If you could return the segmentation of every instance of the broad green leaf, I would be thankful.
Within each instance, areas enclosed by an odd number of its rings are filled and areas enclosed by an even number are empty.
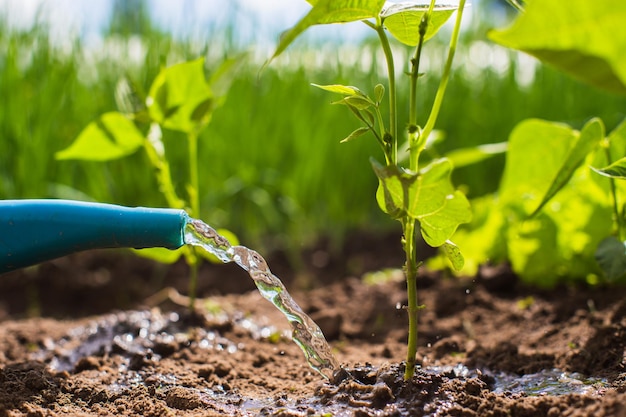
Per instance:
[[[606,167],[602,168],[591,168],[596,172],[602,175],[613,178],[620,179],[626,179],[626,157],[624,157],[610,165]]]
[[[563,258],[557,239],[558,233],[557,227],[551,218],[543,214],[531,219],[511,223],[507,231],[508,254],[513,270],[527,281],[541,287],[552,287],[566,272],[560,268]]]
[[[281,35],[279,43],[276,50],[273,55],[272,59],[278,56],[302,33],[311,26],[321,24],[343,23],[368,19],[377,17],[386,0],[318,0],[309,2],[314,6],[296,25]]]
[[[152,119],[166,128],[188,133],[202,125],[208,123],[214,105],[213,101],[214,95],[206,79],[204,69],[204,58],[177,64],[162,70],[155,79],[150,89],[149,96],[147,101],[149,113]]]
[[[525,13],[520,14],[514,23],[507,29],[489,32],[490,39],[505,46],[526,52],[549,64],[579,79],[597,87],[626,95],[626,35],[623,28],[626,17],[626,2],[617,0],[596,2],[587,0],[542,0],[528,2]]]
[[[452,164],[448,159],[444,158],[434,161],[420,172],[417,179],[409,188],[409,196],[408,215],[419,220],[422,235],[424,239],[430,246],[438,247],[444,244],[453,234],[460,224],[469,222],[471,218],[471,211],[469,203],[466,198],[461,192],[455,191],[450,179]]]
[[[593,179],[595,175],[585,166],[581,166],[576,171],[569,182],[536,217],[528,219],[525,212],[511,202],[505,210],[509,227],[507,235],[508,252],[513,269],[524,281],[549,287],[560,280],[585,280],[589,271],[600,272],[594,258],[595,249],[601,240],[610,234],[613,228],[611,199],[607,191]]]
[[[122,114],[118,112],[110,112],[102,115],[96,121],[92,122],[82,131],[74,142],[67,148],[55,154],[56,159],[63,160],[74,159],[100,161],[104,161],[122,158],[133,153],[142,146],[144,140],[143,136],[132,121]]]
[[[411,46],[416,46],[419,42],[419,26],[422,19],[429,8],[429,4],[407,3],[396,3],[386,2],[386,3],[380,15],[383,20],[383,24],[396,39],[405,44]],[[454,6],[435,6],[430,17],[424,39],[424,42],[434,36],[454,12],[458,8]]]
[[[506,157],[506,163],[500,190],[500,197],[505,204],[510,204],[522,208],[528,215],[533,212],[546,194],[573,146],[579,138],[579,134],[569,126],[537,119],[528,119],[521,122],[515,127],[510,135]]]
[[[363,135],[369,131],[369,128],[365,127],[360,127],[355,130],[349,135],[347,137],[340,141],[340,143],[344,143],[350,141],[359,137]]]
[[[424,239],[430,246],[436,247],[440,246],[454,234],[458,226],[471,220],[471,210],[469,202],[463,193],[459,191],[455,191],[447,195],[443,205],[440,209],[434,212],[426,214],[418,218],[420,222],[421,232]]]
[[[595,254],[597,262],[607,279],[614,282],[625,276],[626,272],[626,242],[622,242],[618,238],[611,236],[601,241]]]
[[[247,53],[240,53],[231,58],[224,59],[218,67],[211,72],[208,82],[214,96],[218,98],[224,98],[227,94],[240,68],[246,60],[248,55]]]
[[[472,200],[471,204],[473,215],[471,222],[467,225],[461,226],[454,236],[455,243],[463,248],[464,264],[458,273],[465,276],[473,276],[478,273],[480,265],[487,263],[497,264],[507,260],[506,223],[502,210],[494,196],[489,195]],[[440,269],[446,268],[448,256],[440,251],[439,255],[435,258],[427,261],[427,266]]]
[[[454,270],[459,271],[463,268],[464,264],[464,258],[460,250],[454,243],[449,240],[447,240],[441,247],[444,253],[450,262]]]
[[[351,86],[341,85],[337,84],[331,85],[320,85],[312,83],[311,85],[320,89],[331,92],[347,96],[366,96],[358,88]]]
[[[600,119],[594,118],[585,125],[575,141],[572,145],[566,157],[552,181],[549,188],[538,206],[531,215],[532,216],[539,212],[550,199],[561,189],[568,183],[574,172],[582,163],[588,155],[599,143],[604,138],[605,132],[604,126]]]
[[[508,145],[505,141],[501,143],[486,144],[468,148],[462,148],[454,150],[446,154],[446,158],[450,159],[455,168],[465,167],[482,161],[497,155],[505,153],[508,147]]]
[[[370,158],[373,169],[379,179],[379,185],[376,196],[379,205],[382,211],[390,215],[392,218],[397,219],[406,216],[409,196],[408,193],[409,187],[417,180],[417,174],[408,171],[396,166],[383,166],[374,159]]]
[[[471,212],[469,203],[463,194],[454,190],[450,178],[452,166],[449,160],[441,159],[432,163],[418,174],[412,173],[395,166],[382,166],[372,159],[372,165],[379,179],[379,187],[377,193],[377,198],[380,208],[394,218],[399,218],[406,215],[419,220],[422,235],[426,242],[433,247],[441,246],[449,239],[460,224],[465,223],[471,220]]]

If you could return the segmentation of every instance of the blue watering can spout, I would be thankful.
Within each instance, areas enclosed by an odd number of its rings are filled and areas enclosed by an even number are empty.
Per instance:
[[[67,200],[2,200],[0,204],[0,274],[84,250],[103,248],[139,248],[162,247],[175,250],[184,244],[184,230],[189,218],[184,210],[137,207],[127,207],[109,204],[80,202]]]

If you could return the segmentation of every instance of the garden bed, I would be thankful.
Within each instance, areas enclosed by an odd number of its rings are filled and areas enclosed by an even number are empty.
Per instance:
[[[289,327],[283,316],[254,290],[245,273],[230,265],[205,265],[201,275],[202,298],[195,315],[171,300],[178,301],[174,291],[154,296],[160,288],[172,286],[184,291],[184,265],[166,269],[129,255],[112,252],[90,252],[55,261],[39,268],[6,274],[0,280],[2,315],[0,326],[0,415],[222,415],[457,416],[607,416],[626,415],[626,368],[626,290],[622,288],[584,288],[562,287],[546,292],[523,287],[506,268],[484,268],[480,276],[467,280],[446,279],[427,272],[419,280],[421,310],[418,358],[421,368],[409,383],[402,380],[406,336],[405,285],[399,272],[390,271],[366,282],[358,277],[363,270],[401,264],[402,252],[391,243],[384,257],[365,250],[343,254],[345,263],[336,262],[321,249],[304,255],[310,265],[309,274],[291,278],[279,256],[269,260],[273,271],[288,278],[288,289],[325,280],[327,284],[304,292],[292,290],[295,299],[320,325],[345,369],[330,384],[309,368],[288,334]],[[23,318],[28,311],[40,313],[41,318]]]

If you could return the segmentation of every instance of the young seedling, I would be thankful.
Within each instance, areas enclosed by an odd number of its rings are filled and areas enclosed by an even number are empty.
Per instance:
[[[373,87],[373,98],[357,87],[342,85],[315,85],[320,88],[343,97],[334,103],[344,105],[363,124],[341,142],[350,141],[370,132],[381,147],[385,159],[383,164],[372,158],[371,165],[380,182],[376,196],[379,205],[383,211],[401,223],[403,232],[402,241],[406,257],[405,272],[407,282],[409,330],[405,379],[410,379],[414,374],[416,360],[418,311],[417,280],[418,271],[417,236],[418,231],[429,246],[442,248],[454,268],[462,267],[464,260],[457,246],[449,240],[459,225],[471,219],[470,205],[464,195],[453,187],[450,178],[453,163],[447,158],[437,159],[424,166],[419,157],[427,146],[438,116],[452,68],[452,63],[458,40],[465,1],[461,0],[458,7],[436,6],[434,0],[428,5],[413,3],[389,3],[382,0],[309,0],[313,7],[307,15],[283,35],[272,58],[277,57],[303,32],[312,25],[361,21],[376,32],[387,63],[387,88],[380,84]],[[426,123],[423,127],[417,125],[418,116],[417,101],[421,58],[425,42],[433,36],[456,10],[457,14],[440,83]],[[391,33],[398,41],[414,49],[407,78],[410,96],[407,108],[410,123],[404,133],[398,130],[398,102],[394,58],[387,33]],[[399,151],[409,153],[408,166],[400,165]],[[383,100],[386,92],[388,97],[388,121],[384,121]],[[399,144],[405,135],[409,140],[405,150]]]
[[[77,160],[108,161],[128,156],[143,148],[155,173],[160,190],[170,208],[186,209],[191,217],[200,218],[199,180],[198,175],[198,140],[200,134],[210,122],[214,111],[222,104],[232,80],[234,67],[242,60],[238,58],[226,60],[207,78],[204,58],[174,65],[163,69],[154,80],[145,100],[130,81],[123,79],[119,82],[115,92],[119,111],[105,113],[86,127],[69,147],[57,153],[56,158],[60,160]],[[174,185],[166,150],[162,139],[163,129],[184,133],[186,139],[188,172],[185,198],[180,197]],[[189,300],[192,309],[195,302],[197,278],[200,261],[200,255],[204,256],[205,251],[197,252],[194,247],[185,245],[176,252],[158,248],[136,251],[142,255],[167,263],[174,263],[182,254],[190,267]],[[140,129],[138,125],[147,126],[147,133]],[[237,242],[233,235],[229,233],[229,240]]]

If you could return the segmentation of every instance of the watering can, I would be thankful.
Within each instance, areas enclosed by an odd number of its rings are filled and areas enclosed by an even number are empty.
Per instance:
[[[127,207],[109,204],[82,202],[67,200],[0,200],[0,274],[84,250],[103,248],[137,248],[162,247],[175,250],[184,244],[184,230],[189,218],[184,210],[137,207]]]

